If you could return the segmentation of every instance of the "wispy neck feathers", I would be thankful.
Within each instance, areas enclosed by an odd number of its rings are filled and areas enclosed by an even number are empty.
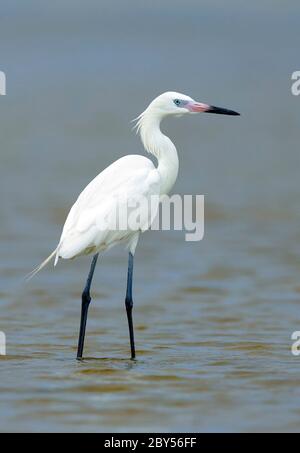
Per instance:
[[[170,146],[174,146],[170,139],[162,133],[160,129],[160,125],[162,117],[156,109],[149,107],[136,119],[137,121],[135,126],[137,134],[139,133],[144,147],[146,151],[154,155],[158,159],[160,158],[162,153],[165,148]]]

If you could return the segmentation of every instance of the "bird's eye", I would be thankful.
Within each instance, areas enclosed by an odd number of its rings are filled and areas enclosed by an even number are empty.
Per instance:
[[[179,99],[176,99],[173,101],[176,106],[179,106],[181,102]]]

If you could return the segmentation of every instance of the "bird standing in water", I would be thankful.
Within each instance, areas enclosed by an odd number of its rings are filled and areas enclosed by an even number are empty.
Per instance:
[[[93,254],[92,262],[85,287],[82,294],[82,306],[77,358],[82,358],[89,305],[91,301],[90,290],[93,277],[99,254],[115,245],[122,243],[126,245],[129,251],[127,282],[127,288],[125,302],[128,321],[131,351],[131,359],[135,358],[135,347],[132,314],[133,303],[132,288],[134,256],[140,233],[149,228],[149,214],[138,202],[135,214],[141,217],[141,225],[137,228],[117,229],[115,220],[111,214],[122,210],[123,205],[132,200],[149,199],[153,196],[160,197],[169,193],[177,179],[179,164],[177,151],[171,140],[161,132],[160,123],[166,117],[203,112],[227,115],[240,115],[236,112],[194,101],[191,97],[175,92],[166,92],[154,99],[147,108],[137,119],[137,130],[140,134],[145,149],[156,158],[158,163],[157,168],[150,159],[140,155],[128,155],[119,159],[104,170],[84,189],[71,209],[64,226],[58,246],[48,258],[30,274],[30,278],[38,272],[53,258],[55,266],[59,259],[72,259],[82,255]]]

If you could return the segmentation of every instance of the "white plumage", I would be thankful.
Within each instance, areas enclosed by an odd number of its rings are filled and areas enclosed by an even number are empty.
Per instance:
[[[138,204],[140,198],[144,197],[148,198],[152,195],[159,195],[160,189],[160,175],[150,159],[138,155],[129,155],[121,158],[108,167],[93,180],[83,191],[73,206],[67,218],[57,250],[56,258],[70,259],[84,254],[100,252],[120,242],[125,242],[133,254],[134,254],[138,231],[120,230],[115,230],[115,214],[123,209],[120,203],[125,203],[129,200],[134,201]],[[147,224],[148,218],[147,212],[138,212],[146,219],[141,223]],[[104,220],[106,228],[101,228]],[[137,193],[136,187],[140,188]]]
[[[104,170],[84,189],[71,209],[65,223],[58,246],[47,259],[30,274],[29,279],[39,272],[53,257],[55,266],[59,258],[66,259],[72,259],[81,255],[100,252],[120,243],[125,243],[134,255],[140,232],[149,228],[154,217],[153,212],[149,213],[142,204],[137,208],[141,212],[136,212],[136,216],[140,215],[143,226],[137,230],[119,231],[112,227],[116,220],[109,217],[122,208],[119,203],[126,203],[130,200],[135,200],[138,206],[141,198],[149,198],[153,195],[161,195],[168,194],[177,179],[179,165],[177,151],[171,140],[160,131],[160,122],[167,116],[180,116],[187,113],[209,112],[233,115],[238,114],[230,110],[222,109],[196,102],[191,97],[175,92],[166,92],[154,99],[148,107],[137,119],[136,127],[146,151],[155,156],[158,162],[157,169],[149,158],[139,155],[127,155],[116,161]],[[102,228],[105,221],[106,229]]]

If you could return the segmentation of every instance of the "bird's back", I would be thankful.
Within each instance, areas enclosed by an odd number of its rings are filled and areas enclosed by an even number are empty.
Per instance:
[[[116,161],[104,170],[84,189],[71,209],[64,226],[62,234],[57,251],[57,256],[68,259],[84,254],[104,250],[119,242],[126,241],[136,232],[127,229],[123,230],[117,229],[115,215],[126,203],[134,201],[138,207],[140,200],[159,194],[160,188],[160,175],[150,159],[140,155],[127,155]],[[143,209],[140,205],[138,213],[146,223],[150,214]]]

